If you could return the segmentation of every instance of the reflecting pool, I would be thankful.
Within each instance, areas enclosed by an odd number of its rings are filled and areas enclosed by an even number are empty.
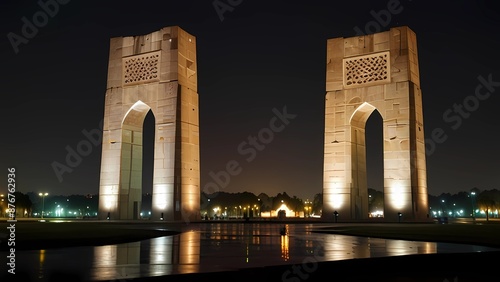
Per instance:
[[[29,273],[32,281],[47,281],[48,277],[58,272],[71,273],[83,280],[108,280],[125,281],[130,278],[234,270],[242,268],[301,263],[306,259],[313,259],[317,261],[330,261],[363,258],[420,254],[491,251],[498,249],[470,245],[383,239],[316,233],[312,229],[325,226],[318,224],[235,223],[216,223],[191,224],[186,226],[181,234],[161,237],[136,242],[113,245],[22,251],[16,252],[17,272]],[[286,233],[281,232],[286,225]]]

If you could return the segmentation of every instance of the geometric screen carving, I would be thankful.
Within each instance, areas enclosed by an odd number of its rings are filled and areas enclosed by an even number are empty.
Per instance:
[[[390,52],[383,52],[367,55],[348,58],[343,60],[344,82],[345,87],[365,86],[371,84],[385,83],[390,82]]]
[[[129,57],[123,58],[122,64],[123,66],[123,81],[125,85],[127,85],[144,82],[157,81],[159,80],[160,50],[156,52],[153,52]]]

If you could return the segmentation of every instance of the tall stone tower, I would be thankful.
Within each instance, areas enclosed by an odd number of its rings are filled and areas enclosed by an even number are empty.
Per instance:
[[[384,217],[387,221],[410,220],[420,220],[427,217],[428,209],[428,201],[423,117],[416,35],[409,27],[396,27],[384,32],[347,38],[336,38],[327,40],[327,54],[324,156],[323,219],[333,219],[336,210],[339,220],[355,220],[368,218],[368,204],[366,166],[365,129],[366,121],[376,109],[383,118],[384,210]]]
[[[191,221],[199,219],[200,197],[199,128],[197,83],[196,38],[177,26],[171,26],[145,35],[111,38],[110,45],[109,62],[103,130],[98,219],[138,219],[141,207],[142,191],[142,172],[143,128],[145,116],[151,111],[155,119],[153,186],[152,195],[152,220]]]

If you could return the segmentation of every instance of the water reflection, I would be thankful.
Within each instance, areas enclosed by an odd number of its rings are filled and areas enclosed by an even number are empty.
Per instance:
[[[290,257],[289,254],[289,236],[288,234],[286,235],[281,235],[281,256],[284,261],[288,261]]]
[[[41,249],[39,252],[39,266],[38,277],[39,279],[43,279],[44,277],[44,270],[45,254],[45,250]]]
[[[175,236],[167,236],[155,238],[149,240],[138,242],[115,245],[110,245],[94,247],[93,267],[91,269],[90,279],[95,280],[105,280],[134,278],[148,276],[152,276],[169,275],[175,273],[193,273],[198,272],[200,263],[200,233],[195,231],[187,231]]]
[[[388,256],[394,256],[418,254],[426,254],[437,253],[437,243],[427,242],[419,242],[400,240],[390,240],[374,238],[368,238],[337,235],[332,235],[324,238],[323,244],[324,260],[328,261],[360,258],[364,258]]]
[[[280,231],[281,226],[273,224],[214,223],[197,225],[177,235],[167,236],[131,243],[104,246],[24,251],[18,252],[19,269],[30,272],[42,281],[61,268],[81,274],[84,280],[109,280],[191,273],[201,273],[215,271],[224,271],[252,267],[286,264],[299,264],[306,260],[329,261],[359,258],[452,252],[466,252],[495,250],[491,248],[474,246],[371,238],[316,233],[312,232],[312,225],[300,224],[287,225],[287,233],[282,235]]]

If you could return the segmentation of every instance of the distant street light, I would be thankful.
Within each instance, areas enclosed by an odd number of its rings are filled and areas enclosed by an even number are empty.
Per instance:
[[[44,218],[44,198],[49,194],[47,193],[39,193],[39,196],[43,197],[42,198],[42,209],[41,218]]]
[[[474,196],[477,194],[475,193],[477,192],[473,191],[469,194],[471,194],[471,198],[472,212],[472,217],[474,220],[475,216],[475,211],[474,200]]]
[[[4,204],[4,194],[1,194],[0,197],[1,198],[0,205],[0,217],[4,216],[3,215],[4,207],[3,202]]]

